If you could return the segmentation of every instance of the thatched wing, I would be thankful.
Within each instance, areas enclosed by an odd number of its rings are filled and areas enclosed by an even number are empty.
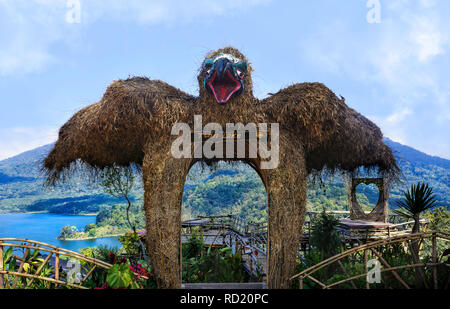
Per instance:
[[[289,86],[261,102],[270,120],[280,124],[280,129],[288,131],[302,139],[305,149],[308,172],[315,170],[319,171],[326,167],[330,170],[340,169],[347,171],[355,171],[358,167],[377,168],[382,172],[397,173],[398,168],[394,157],[390,148],[383,143],[381,130],[375,124],[345,104],[344,100],[339,99],[331,90],[321,83],[303,83]]]
[[[161,138],[166,133],[170,135],[170,131],[165,132],[172,123],[181,119],[187,114],[195,98],[163,82],[140,77],[136,77],[125,80],[118,80],[111,84],[100,101],[77,112],[59,131],[59,137],[54,147],[44,161],[44,169],[48,175],[48,183],[54,183],[71,168],[72,164],[78,160],[94,168],[102,168],[114,165],[128,166],[132,164],[141,165],[146,145],[155,137]]]

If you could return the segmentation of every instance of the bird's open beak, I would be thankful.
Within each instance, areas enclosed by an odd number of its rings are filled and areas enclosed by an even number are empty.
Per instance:
[[[225,104],[230,99],[233,94],[241,89],[241,84],[236,76],[232,66],[232,64],[229,60],[224,58],[225,59],[220,59],[215,63],[214,68],[210,75],[209,79],[206,84],[209,89],[212,93],[219,104]]]

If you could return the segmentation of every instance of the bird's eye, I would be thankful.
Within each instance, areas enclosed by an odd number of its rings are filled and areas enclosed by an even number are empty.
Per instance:
[[[242,61],[241,61],[237,63],[236,64],[236,68],[245,74],[247,73],[247,66],[246,62]]]
[[[204,62],[203,69],[206,70],[210,70],[214,63],[212,59],[208,59]]]
[[[240,70],[241,69],[236,69],[236,72],[239,78],[242,79],[245,77],[245,73]]]

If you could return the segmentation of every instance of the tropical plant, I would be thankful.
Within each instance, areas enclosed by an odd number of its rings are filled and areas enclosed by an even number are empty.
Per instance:
[[[37,275],[44,277],[49,277],[53,271],[50,265],[42,257],[38,248],[25,251],[25,252],[21,261],[22,268],[21,272],[26,274]],[[11,275],[3,275],[2,274],[6,288],[16,288],[23,289],[21,288],[34,289],[46,289],[51,288],[52,284],[47,281],[31,278],[26,278],[21,276]],[[19,265],[17,256],[13,253],[13,247],[9,247],[6,251],[3,252],[4,270],[11,272],[19,272]]]
[[[118,251],[117,247],[112,247],[104,245],[99,245],[101,246],[88,247],[82,248],[84,249],[79,249],[80,253],[86,256],[104,261],[108,263],[113,263]]]
[[[298,267],[299,272],[312,266],[324,260],[341,252],[342,248],[342,241],[337,228],[339,221],[335,216],[326,213],[324,208],[321,213],[313,220],[310,241],[310,248],[300,260]],[[318,271],[316,275],[319,280],[325,281],[335,275],[336,269],[336,265],[330,265]],[[304,288],[314,288],[318,286],[313,282],[305,282]]]
[[[199,257],[201,255],[205,245],[202,237],[198,235],[198,231],[194,230],[191,235],[187,242],[183,244],[182,252],[183,254],[183,259],[187,259]]]
[[[151,268],[144,259],[143,261],[138,261],[136,265],[130,267],[130,270],[138,277],[136,278],[140,280],[140,283],[143,288],[150,289],[156,289],[157,287],[156,282],[153,275],[151,271]]]
[[[132,267],[127,263],[119,263],[113,265],[109,270],[106,279],[106,281],[109,287],[114,289],[121,288],[139,288],[139,285],[134,278],[135,276],[132,270],[130,268]]]
[[[311,233],[311,246],[315,248],[322,255],[322,259],[325,259],[339,253],[341,250],[342,244],[340,236],[338,232],[337,227],[339,220],[331,214],[327,214],[324,209],[317,217],[314,221]]]
[[[411,233],[416,233],[420,232],[420,215],[424,212],[436,206],[436,197],[433,193],[432,189],[427,183],[419,183],[415,185],[411,185],[411,188],[404,193],[404,199],[396,201],[396,205],[400,207],[400,209],[394,210],[394,213],[406,218],[410,219],[414,219],[415,222]]]
[[[183,281],[192,283],[221,282],[243,282],[249,279],[243,269],[243,259],[240,253],[232,254],[232,248],[215,249],[210,247],[206,249],[201,236],[199,236],[195,231],[184,245],[183,243]]]
[[[90,247],[80,250],[82,253],[91,257],[102,257],[100,259],[114,265],[107,270],[96,268],[84,285],[89,288],[102,289],[107,289],[111,288],[116,289],[123,289],[130,288],[134,289],[139,288],[156,288],[156,284],[153,275],[147,262],[144,260],[135,261],[134,257],[130,257],[127,255],[118,255],[118,250],[112,247],[110,252],[107,247],[97,247],[89,248]]]
[[[148,263],[148,256],[147,258],[146,248],[144,244],[145,242],[145,232],[141,231],[136,232],[129,232],[119,237],[119,241],[120,241],[123,247],[122,247],[129,259],[136,262],[139,260],[144,260]]]
[[[414,225],[412,229],[412,233],[420,233],[420,215],[424,212],[436,206],[436,198],[431,187],[428,184],[419,182],[417,185],[411,185],[411,188],[404,193],[404,198],[401,200],[397,200],[396,203],[401,209],[394,210],[394,213],[406,218],[414,220]],[[411,252],[414,263],[419,264],[420,262],[420,245],[418,241],[413,241],[411,244]],[[416,278],[416,285],[418,288],[422,287],[424,282],[426,281],[424,272],[421,268],[417,268],[414,273]]]
[[[185,281],[190,282],[244,282],[245,276],[243,269],[243,262],[241,254],[232,254],[232,249],[230,248],[216,249],[208,248],[206,252],[201,256],[194,257],[187,259],[185,263],[183,263],[183,277]]]

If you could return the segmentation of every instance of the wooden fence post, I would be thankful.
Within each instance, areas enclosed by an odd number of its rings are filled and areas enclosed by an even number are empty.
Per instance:
[[[364,259],[365,267],[366,279],[365,277],[366,283],[366,289],[370,289],[369,281],[367,280],[368,268],[368,250],[364,250]]]
[[[432,255],[433,271],[433,275],[434,289],[438,289],[437,272],[437,242],[436,235],[435,231],[432,235]]]
[[[55,257],[55,280],[59,280],[59,254],[56,254]],[[55,287],[56,289],[57,285],[55,282]]]
[[[4,269],[3,252],[3,248],[2,241],[0,241],[0,271],[3,271]],[[0,289],[4,289],[4,275],[2,274],[0,274]]]

